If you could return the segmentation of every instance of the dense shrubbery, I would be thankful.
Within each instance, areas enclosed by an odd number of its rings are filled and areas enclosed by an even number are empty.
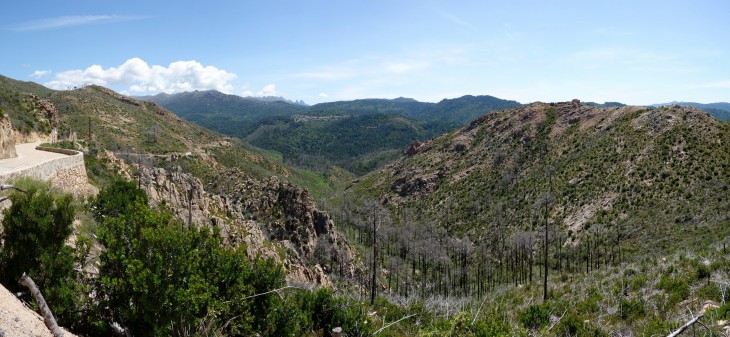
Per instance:
[[[0,238],[2,245],[0,252],[0,280],[4,286],[13,291],[27,291],[17,283],[23,273],[28,274],[42,291],[48,304],[53,307],[58,320],[62,323],[72,324],[77,319],[79,302],[78,296],[80,286],[73,271],[75,254],[73,248],[65,244],[72,231],[71,225],[75,217],[75,209],[70,195],[54,195],[49,189],[48,185],[35,183],[25,180],[15,184],[27,188],[27,193],[14,192],[9,197],[13,204],[2,212],[4,216]],[[26,300],[30,302],[30,296],[26,293]]]
[[[533,305],[530,306],[519,314],[519,320],[523,327],[535,330],[540,328],[546,325],[549,321],[549,312],[548,308],[544,305]]]

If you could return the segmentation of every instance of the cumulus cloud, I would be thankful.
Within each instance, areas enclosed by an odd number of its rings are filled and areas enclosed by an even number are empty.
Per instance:
[[[205,90],[214,89],[228,94],[234,89],[230,82],[237,78],[236,74],[211,66],[204,66],[195,60],[171,62],[167,67],[158,65],[149,66],[146,62],[139,58],[131,58],[118,67],[110,67],[106,69],[99,65],[94,65],[82,70],[70,70],[57,73],[52,81],[45,83],[49,88],[61,89],[92,84],[110,87],[117,86],[127,86],[124,90],[135,94],[165,92],[170,93],[195,90]]]
[[[277,96],[277,93],[275,84],[269,84],[265,86],[259,91],[254,93],[254,92],[249,89],[245,89],[242,93],[241,96],[246,97],[260,97]]]
[[[265,86],[261,91],[257,92],[257,96],[263,96],[261,97],[272,96],[276,96],[277,94],[276,89],[274,84],[269,84]]]
[[[37,79],[45,76],[50,74],[52,72],[49,70],[35,70],[30,76]]]

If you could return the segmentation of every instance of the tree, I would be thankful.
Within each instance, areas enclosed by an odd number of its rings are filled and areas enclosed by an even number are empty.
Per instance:
[[[549,206],[554,200],[552,193],[553,188],[552,181],[552,176],[555,170],[553,166],[547,165],[544,169],[545,173],[548,177],[549,181],[549,192],[545,193],[540,203],[544,206],[545,212],[544,216],[545,220],[545,230],[544,263],[544,273],[543,296],[543,301],[547,301],[547,293],[548,271],[548,256],[549,238],[548,234],[549,230],[548,223],[549,225]]]
[[[135,190],[134,183],[117,182],[108,189],[102,190],[95,202],[96,212],[113,215],[99,217],[99,241],[105,248],[100,257],[101,263],[98,280],[99,308],[107,308],[103,320],[123,323],[135,335],[179,335],[192,330],[211,314],[219,322],[221,330],[230,335],[249,335],[259,332],[269,335],[277,335],[282,332],[277,327],[298,326],[297,318],[275,293],[257,296],[282,287],[285,282],[282,268],[271,260],[256,259],[252,264],[243,248],[227,248],[223,244],[219,231],[204,226],[188,228],[168,212],[150,209],[143,191]],[[285,316],[274,317],[278,312],[289,313]],[[267,324],[276,320],[276,325]],[[118,192],[114,197],[108,194]]]
[[[376,201],[372,200],[365,201],[364,211],[368,219],[371,234],[372,252],[371,287],[371,305],[374,304],[377,291],[377,263],[378,259],[377,254],[377,240],[378,230],[384,221],[389,218],[388,210]]]
[[[49,190],[48,185],[31,182],[20,182],[30,184],[26,193],[16,193],[9,195],[12,205],[3,211],[3,229],[0,239],[2,246],[0,253],[0,279],[5,286],[12,291],[21,291],[18,281],[24,272],[32,276],[61,324],[69,326],[76,322],[74,316],[78,302],[79,287],[73,271],[74,259],[74,249],[65,244],[72,231],[72,223],[75,218],[75,208],[70,194],[54,197]]]
[[[93,215],[96,221],[100,222],[106,217],[115,217],[121,214],[129,212],[129,208],[138,200],[144,204],[147,204],[148,198],[145,192],[137,187],[133,182],[129,182],[119,179],[113,181],[97,195],[92,204]]]

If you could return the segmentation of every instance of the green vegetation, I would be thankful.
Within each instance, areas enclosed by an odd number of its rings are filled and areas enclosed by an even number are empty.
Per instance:
[[[722,335],[721,320],[730,320],[730,256],[727,251],[730,168],[730,127],[693,110],[672,108],[608,110],[575,109],[569,104],[540,104],[487,115],[465,127],[428,142],[379,173],[369,174],[350,184],[354,177],[336,163],[356,173],[364,173],[403,153],[394,146],[408,135],[421,137],[435,125],[449,125],[446,119],[477,109],[478,97],[441,101],[444,111],[462,111],[442,118],[431,114],[435,108],[407,99],[339,102],[318,106],[311,116],[350,116],[293,122],[284,117],[257,129],[256,138],[269,131],[272,150],[263,150],[192,127],[153,105],[132,100],[95,86],[59,93],[18,81],[6,85],[10,93],[18,88],[54,100],[62,114],[62,129],[83,135],[89,118],[100,123],[95,143],[84,147],[89,178],[102,189],[98,196],[84,204],[34,181],[16,182],[31,193],[11,192],[0,236],[0,282],[13,291],[21,291],[16,281],[25,270],[36,280],[61,324],[84,336],[110,336],[113,322],[137,336],[246,335],[277,336],[327,336],[333,327],[342,327],[346,336],[559,336],[666,335],[703,310],[705,315],[692,333],[705,336]],[[206,192],[228,197],[226,188],[256,189],[272,176],[304,186],[319,199],[326,199],[336,230],[345,234],[358,255],[351,266],[335,260],[330,241],[320,236],[308,266],[328,271],[352,268],[352,272],[331,273],[332,288],[309,289],[286,281],[284,268],[273,260],[249,255],[254,243],[220,233],[235,228],[188,224],[174,217],[164,201],[151,209],[147,195],[133,182],[119,181],[119,158],[125,162],[133,178],[138,166],[162,167],[172,174],[189,173],[201,179]],[[276,204],[263,214],[250,214],[263,227],[274,221],[292,238],[295,211]],[[0,102],[3,112],[31,111],[20,94],[17,109]],[[295,248],[276,248],[272,253],[284,264]],[[542,267],[549,269],[547,299],[542,300]],[[349,139],[364,152],[357,154],[342,145],[340,139]],[[548,189],[554,191],[551,206],[545,214],[543,197]],[[289,167],[296,159],[298,165],[318,168],[320,174]],[[537,235],[548,222],[549,242]],[[367,134],[387,145],[373,148]],[[411,108],[412,116],[395,116]],[[32,130],[43,130],[41,118]],[[539,254],[548,251],[547,266]],[[104,153],[113,149],[116,159]]]
[[[263,148],[275,150],[283,155],[284,162],[291,165],[313,169],[322,173],[329,166],[333,165],[342,167],[358,175],[365,174],[383,161],[379,160],[368,160],[368,157],[378,157],[380,152],[406,148],[412,141],[425,139],[433,135],[416,122],[398,116],[377,114],[375,115],[349,116],[345,118],[326,121],[315,121],[279,124],[265,127],[246,138],[251,144]]]
[[[0,235],[0,283],[13,292],[25,291],[17,281],[24,273],[28,274],[42,290],[48,305],[52,307],[59,322],[70,325],[79,318],[80,314],[76,309],[82,304],[79,297],[82,293],[82,289],[73,270],[74,264],[79,258],[73,247],[66,245],[66,241],[72,233],[72,223],[75,217],[75,209],[71,195],[61,195],[51,190],[49,185],[26,180],[19,180],[14,184],[25,189],[27,193],[14,192],[8,196],[12,205],[3,211],[2,231]],[[25,293],[25,300],[30,301],[29,293]]]
[[[287,164],[322,172],[333,166],[342,167],[357,175],[365,174],[396,158],[395,153],[399,153],[413,141],[429,139],[439,134],[462,126],[474,119],[491,111],[519,106],[517,102],[503,100],[489,96],[466,96],[455,99],[446,99],[436,104],[419,102],[412,99],[400,98],[391,100],[383,99],[369,99],[318,104],[310,107],[280,101],[274,102],[262,102],[256,99],[227,95],[214,91],[197,91],[170,95],[161,95],[146,97],[190,121],[223,134],[244,139],[259,147],[279,152]]]
[[[52,144],[50,143],[41,143],[40,146],[43,147],[55,148],[73,150],[79,150],[79,149],[78,145],[74,142],[70,141],[60,141]]]

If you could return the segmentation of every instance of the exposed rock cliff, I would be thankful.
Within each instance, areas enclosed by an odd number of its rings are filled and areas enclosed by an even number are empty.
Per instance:
[[[110,154],[106,154],[110,161],[129,177],[137,180],[141,188],[146,191],[153,206],[164,205],[186,223],[190,221],[197,225],[208,225],[219,228],[223,237],[232,245],[244,244],[250,257],[261,256],[270,257],[283,264],[289,280],[314,283],[325,285],[330,283],[327,272],[350,276],[354,273],[354,255],[341,235],[334,230],[334,223],[327,213],[317,210],[312,197],[308,191],[274,177],[263,182],[235,169],[230,170],[206,186],[197,178],[179,169],[168,170],[158,167],[134,167],[139,173],[129,174],[131,167]]]
[[[17,156],[15,149],[15,133],[12,127],[10,119],[4,115],[0,117],[0,159],[11,158]]]

